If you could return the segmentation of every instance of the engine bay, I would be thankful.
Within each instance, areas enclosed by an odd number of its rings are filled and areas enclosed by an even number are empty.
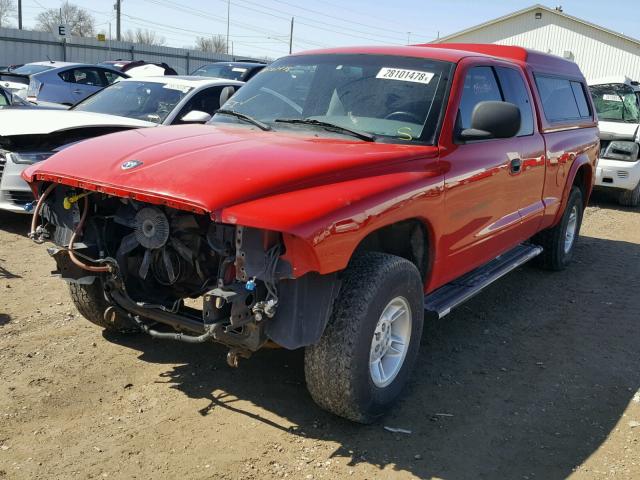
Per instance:
[[[232,348],[228,362],[235,367],[238,356],[247,356],[267,343],[263,321],[275,316],[278,304],[278,280],[290,276],[290,267],[281,257],[284,247],[278,233],[212,222],[206,215],[70,187],[52,184],[41,194],[34,216],[34,226],[39,215],[43,223],[32,230],[31,236],[36,242],[51,241],[56,245],[48,250],[57,263],[57,274],[68,282],[84,284],[101,283],[110,306],[103,315],[126,315],[140,329],[154,336],[192,342],[199,342],[213,339]],[[154,326],[159,323],[171,326],[180,333],[167,333],[156,330]],[[197,309],[189,299],[202,299],[202,307]],[[183,332],[199,334],[194,336]]]

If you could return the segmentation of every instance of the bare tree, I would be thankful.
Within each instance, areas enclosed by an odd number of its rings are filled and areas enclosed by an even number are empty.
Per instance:
[[[94,36],[95,30],[95,18],[86,10],[65,0],[59,9],[55,8],[46,10],[37,15],[36,20],[36,29],[56,33],[59,25],[67,25],[69,28],[69,33],[74,36],[85,37],[90,37]]]
[[[224,36],[217,34],[219,35],[213,35],[210,37],[197,37],[196,42],[195,49],[206,52],[219,53],[227,53],[227,44],[226,40]]]
[[[128,30],[123,36],[123,40],[127,42],[149,45],[161,46],[165,44],[166,40],[165,37],[159,35],[154,31],[146,29],[138,29],[135,31]]]
[[[16,13],[16,6],[14,0],[0,0],[0,27],[4,27],[8,26],[8,22],[10,18],[14,17]]]

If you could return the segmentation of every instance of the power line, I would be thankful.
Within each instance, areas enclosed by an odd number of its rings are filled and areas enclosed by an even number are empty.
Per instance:
[[[373,38],[366,35],[376,35],[371,33],[350,29],[353,32],[359,33],[359,35],[355,35],[344,31],[335,30],[336,25],[318,20],[314,20],[307,17],[296,15],[299,24],[338,35],[347,36],[352,38],[361,39],[377,43],[389,43],[390,37],[378,35],[378,38]],[[248,10],[284,20],[288,20],[291,16],[283,16],[268,12],[244,5],[240,4],[237,5]],[[236,0],[236,4],[239,1],[264,8],[268,8],[250,1],[248,0]],[[399,44],[404,43],[396,38],[392,38],[393,42]],[[314,22],[323,25],[328,26],[333,28],[327,28],[323,26],[319,26],[309,22]],[[380,40],[379,38],[385,38],[388,40]],[[285,14],[277,10],[276,12]],[[300,19],[307,20],[302,22]]]

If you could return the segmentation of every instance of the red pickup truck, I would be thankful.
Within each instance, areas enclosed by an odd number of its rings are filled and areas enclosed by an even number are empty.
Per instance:
[[[508,46],[451,44],[397,47],[345,48],[307,52],[276,60],[238,91],[207,125],[134,130],[80,142],[24,172],[38,198],[30,236],[38,242],[53,241],[51,253],[77,307],[87,319],[109,330],[146,332],[154,337],[190,342],[216,341],[230,347],[227,359],[231,366],[267,344],[304,349],[307,387],[320,407],[355,421],[372,422],[398,397],[417,357],[425,311],[440,317],[509,271],[531,259],[552,270],[563,269],[571,259],[592,185],[599,147],[596,118],[584,78],[575,63],[546,54]]]

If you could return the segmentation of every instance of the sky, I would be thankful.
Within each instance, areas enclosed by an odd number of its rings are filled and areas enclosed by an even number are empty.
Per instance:
[[[227,8],[230,3],[229,14],[230,18],[229,33],[235,55],[276,58],[289,53],[290,18],[294,17],[293,52],[332,46],[418,43],[429,41],[533,5],[537,1],[461,0],[397,0],[393,1],[335,0],[122,0],[122,30],[150,29],[165,38],[165,45],[182,48],[194,45],[196,37],[227,33]],[[605,9],[599,0],[558,0],[554,2],[539,2],[551,8],[561,4],[564,12],[636,38],[640,36],[637,12],[637,0],[607,0]],[[109,32],[109,22],[115,38],[115,19],[114,0],[70,0],[75,4],[88,10],[95,16],[98,31]],[[59,8],[60,0],[23,0],[23,28],[33,28],[37,14],[47,8]]]

